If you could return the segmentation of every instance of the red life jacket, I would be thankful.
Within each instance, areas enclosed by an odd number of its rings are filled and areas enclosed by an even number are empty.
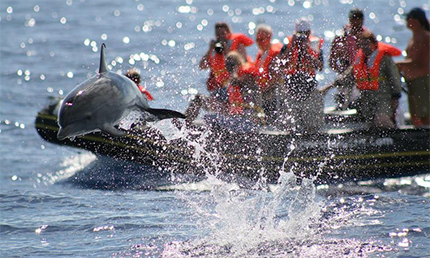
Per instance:
[[[354,61],[353,72],[357,89],[362,90],[372,90],[377,91],[379,88],[379,82],[385,78],[379,77],[380,63],[384,55],[397,56],[401,54],[401,50],[398,49],[391,45],[382,42],[378,42],[378,46],[374,53],[373,52],[368,63],[365,63],[365,57],[363,51],[360,49],[357,54],[355,62]]]
[[[238,33],[232,33],[229,38],[231,41],[230,51],[232,51],[236,50],[239,44],[243,44],[246,47],[251,45],[254,43],[253,39],[249,37],[244,34]]]
[[[229,84],[228,88],[229,104],[229,113],[233,115],[242,114],[244,109],[243,104],[244,103],[242,95],[239,86],[234,86],[236,85]]]
[[[312,76],[313,76],[317,75],[315,69],[307,68],[310,66],[306,65],[301,66],[300,70],[297,69],[297,65],[299,52],[297,48],[294,48],[292,54],[292,59],[288,61],[290,62],[291,68],[287,69],[286,72],[288,74],[294,74],[297,72],[305,72]],[[323,42],[323,39],[312,35],[310,35],[308,40],[309,44],[309,54],[316,58],[318,58],[321,51],[322,46]],[[288,36],[288,48],[291,48],[292,36]],[[308,62],[308,60],[302,60],[302,62]]]
[[[283,44],[281,43],[274,43],[276,44],[271,44],[271,46],[266,56],[263,56],[264,53],[259,50],[256,57],[255,61],[253,65],[253,74],[259,86],[263,89],[269,86],[269,82],[271,78],[269,68],[269,66],[274,58],[279,54],[282,48]]]
[[[210,92],[223,87],[226,85],[230,77],[228,71],[226,70],[225,61],[224,55],[216,52],[214,56],[210,56],[209,60],[209,64],[211,68],[210,74],[207,83],[207,90]]]
[[[228,88],[229,102],[229,110],[230,114],[234,115],[243,114],[244,108],[245,110],[243,97],[241,93],[241,89],[238,85],[229,84]],[[251,64],[247,63],[246,63],[239,69],[238,73],[238,77],[241,77],[247,74],[252,74],[252,68]]]
[[[146,90],[146,88],[140,85],[138,85],[139,90],[144,94],[145,94],[145,95],[149,101],[150,101],[154,100],[153,96],[149,93],[150,92]]]

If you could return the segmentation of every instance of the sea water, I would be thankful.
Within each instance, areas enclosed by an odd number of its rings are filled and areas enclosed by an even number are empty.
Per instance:
[[[303,180],[299,185],[292,171],[281,171],[280,183],[268,186],[263,180],[245,189],[234,183],[227,183],[216,176],[218,163],[216,153],[205,153],[205,137],[190,142],[197,150],[195,158],[210,154],[212,164],[205,179],[194,183],[172,184],[167,171],[101,158],[82,150],[54,145],[41,140],[34,127],[35,116],[46,104],[49,96],[64,96],[78,83],[97,72],[101,41],[107,44],[107,59],[112,70],[123,73],[132,66],[140,69],[143,83],[155,98],[150,106],[184,111],[191,97],[197,93],[205,93],[206,72],[198,70],[198,63],[213,37],[215,21],[228,21],[234,30],[254,36],[255,25],[266,23],[273,27],[275,40],[282,40],[293,32],[295,20],[303,16],[311,21],[314,34],[324,38],[325,69],[317,76],[321,85],[331,82],[336,75],[328,68],[327,57],[332,39],[347,22],[348,11],[357,5],[365,11],[365,26],[377,35],[378,39],[404,49],[411,34],[405,27],[403,14],[417,6],[424,8],[428,15],[429,5],[427,1],[282,0],[230,1],[138,1],[69,0],[53,1],[42,0],[20,1],[5,0],[0,2],[0,139],[0,257],[316,257],[430,257],[430,176],[382,180],[332,186],[315,186],[311,180]],[[171,140],[186,135],[167,121],[157,125]],[[406,95],[400,99],[402,109],[407,111]],[[254,57],[257,49],[254,45],[248,51]],[[333,102],[329,96],[326,104]]]

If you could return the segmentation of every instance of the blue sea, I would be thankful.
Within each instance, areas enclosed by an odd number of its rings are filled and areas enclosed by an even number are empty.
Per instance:
[[[140,69],[143,82],[155,98],[150,106],[184,111],[192,95],[206,92],[205,83],[207,72],[198,69],[198,63],[214,34],[214,23],[223,20],[231,24],[233,31],[246,33],[253,37],[256,24],[267,23],[273,27],[275,40],[282,40],[293,32],[295,19],[306,17],[311,21],[313,33],[325,39],[323,50],[327,58],[333,38],[347,22],[348,11],[353,7],[362,7],[365,13],[365,26],[374,32],[380,40],[404,49],[412,33],[405,27],[404,14],[414,7],[423,7],[429,15],[430,6],[428,0],[247,0],[162,0],[154,1],[132,0],[115,1],[99,0],[1,0],[0,8],[0,257],[430,257],[430,175],[316,187],[311,180],[303,180],[301,185],[287,183],[294,181],[293,173],[282,173],[283,183],[266,187],[242,188],[209,175],[201,182],[172,184],[154,175],[164,172],[152,167],[144,167],[96,156],[83,150],[50,144],[41,139],[35,130],[34,117],[48,102],[49,97],[65,95],[79,83],[94,74],[98,69],[100,44],[105,41],[107,60],[113,70],[122,73],[132,67]],[[329,69],[326,57],[325,68],[318,76],[321,85],[331,82],[336,75]],[[401,108],[407,112],[406,96],[401,97]],[[255,56],[257,47],[251,46],[248,54]],[[171,128],[168,121],[156,126]],[[333,102],[328,95],[326,105]]]

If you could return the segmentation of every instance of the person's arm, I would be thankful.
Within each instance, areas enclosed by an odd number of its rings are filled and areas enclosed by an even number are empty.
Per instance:
[[[289,61],[288,63],[289,58],[291,55],[291,48],[288,44],[284,44],[280,51],[280,53],[274,58],[274,62],[276,66],[280,69],[286,69],[288,65]]]
[[[353,68],[354,67],[350,66],[344,72],[338,76],[332,84],[330,84],[326,85],[319,89],[319,92],[324,95],[331,89],[340,85],[351,85],[352,88],[354,84],[355,86],[355,82],[353,74]]]
[[[215,41],[213,40],[211,40],[208,51],[205,54],[202,58],[199,63],[199,68],[203,70],[210,68],[210,60],[213,50],[214,52],[215,45]]]
[[[329,64],[330,66],[335,72],[340,73],[342,72],[342,68],[340,65],[340,63],[341,57],[344,51],[342,51],[343,47],[343,45],[347,42],[342,42],[344,41],[342,37],[337,36],[334,40],[331,47],[329,58]]]
[[[383,65],[384,73],[386,74],[388,82],[390,88],[391,98],[391,107],[394,113],[391,115],[395,116],[394,115],[398,107],[398,100],[401,96],[401,90],[402,90],[399,71],[391,57],[387,56],[384,56],[381,65]]]
[[[307,58],[310,60],[309,64],[311,68],[315,70],[320,71],[323,69],[323,55],[322,50],[321,48],[319,55],[318,53],[318,57],[316,57],[308,53],[306,57]]]

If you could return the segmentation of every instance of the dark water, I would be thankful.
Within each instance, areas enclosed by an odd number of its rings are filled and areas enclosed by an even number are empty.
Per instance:
[[[184,110],[192,93],[205,91],[206,72],[198,71],[197,64],[213,35],[213,26],[216,21],[225,20],[232,24],[233,30],[252,34],[254,25],[263,21],[272,26],[277,38],[281,39],[292,32],[295,19],[305,15],[311,20],[314,33],[325,38],[324,50],[327,55],[333,34],[346,23],[348,10],[356,5],[365,8],[366,18],[365,25],[383,40],[404,49],[411,34],[405,27],[401,14],[418,5],[429,11],[428,1],[334,1],[322,0],[296,1],[292,0],[250,1],[137,1],[68,0],[64,1],[19,1],[5,0],[0,2],[0,131],[0,257],[46,257],[59,256],[82,257],[139,257],[152,256],[177,257],[430,257],[430,176],[317,188],[310,182],[304,181],[301,187],[293,187],[291,174],[283,174],[283,183],[268,190],[244,190],[211,177],[198,184],[184,184],[155,189],[155,185],[169,183],[153,176],[165,172],[99,159],[89,153],[46,143],[38,136],[34,127],[35,114],[47,103],[47,97],[66,94],[79,82],[94,74],[98,66],[98,47],[103,41],[108,45],[107,57],[114,71],[124,71],[136,65],[142,72],[143,80],[155,97],[151,106]],[[334,74],[328,68],[319,75],[320,84],[333,80]],[[407,108],[404,95],[401,100],[403,110]],[[254,56],[257,48],[251,47],[250,54]]]

